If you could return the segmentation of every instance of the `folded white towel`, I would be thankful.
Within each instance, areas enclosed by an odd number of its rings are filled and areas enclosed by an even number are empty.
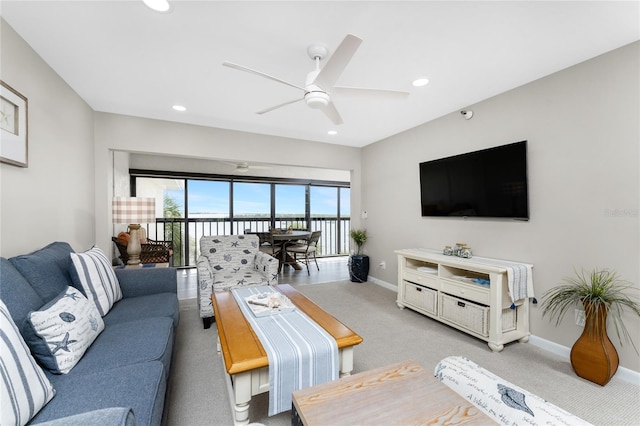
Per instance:
[[[422,266],[423,267],[418,267],[417,270],[421,272],[429,273],[433,274],[437,274],[437,268]]]

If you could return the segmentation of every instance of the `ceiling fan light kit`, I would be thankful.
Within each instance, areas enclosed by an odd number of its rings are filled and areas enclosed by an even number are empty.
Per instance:
[[[243,66],[225,61],[222,65],[235,69],[255,74],[304,91],[304,95],[300,98],[277,105],[257,112],[259,114],[263,114],[296,102],[304,100],[308,107],[322,111],[335,125],[341,125],[343,121],[328,92],[334,90],[346,95],[363,96],[361,95],[374,96],[381,99],[394,99],[405,98],[410,93],[397,91],[361,88],[350,88],[338,87],[334,85],[352,58],[363,40],[354,35],[348,34],[343,40],[332,55],[327,60],[324,66],[320,69],[320,63],[328,54],[327,48],[319,44],[312,44],[307,49],[308,56],[316,63],[316,69],[308,73],[305,82],[305,88],[276,77]]]
[[[304,97],[305,101],[308,106],[312,108],[317,109],[323,108],[327,106],[330,100],[329,96],[326,92],[320,91],[313,91],[311,92],[307,92]]]

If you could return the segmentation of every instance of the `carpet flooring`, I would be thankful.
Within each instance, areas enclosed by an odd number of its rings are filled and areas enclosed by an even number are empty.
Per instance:
[[[301,292],[363,337],[364,342],[354,348],[354,373],[409,359],[414,360],[431,372],[440,360],[451,355],[462,355],[509,381],[594,424],[603,426],[640,425],[640,388],[615,377],[604,388],[575,376],[567,360],[530,344],[516,343],[508,344],[501,353],[493,353],[486,343],[408,309],[399,309],[395,303],[396,293],[375,284],[340,281],[339,282],[294,286]],[[176,349],[172,366],[167,426],[233,425],[233,419],[228,395],[225,385],[223,363],[216,351],[217,331],[214,324],[210,330],[203,330],[195,299],[181,300],[181,317],[176,338]],[[250,420],[270,426],[291,425],[290,411],[269,418],[267,393],[251,398]],[[376,425],[375,418],[366,423]],[[334,426],[342,425],[337,418]]]

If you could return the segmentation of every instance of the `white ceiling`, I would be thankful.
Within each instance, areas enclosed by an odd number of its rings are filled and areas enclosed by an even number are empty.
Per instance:
[[[141,1],[1,1],[0,14],[31,46],[94,110],[359,147],[364,146],[640,39],[640,1],[512,1],[504,2],[482,1],[194,1],[172,0],[170,13],[158,13],[147,8]],[[222,66],[223,61],[234,62],[300,85],[315,65],[305,52],[309,43],[323,43],[331,54],[348,32],[364,40],[340,79],[338,85],[410,91],[408,99],[389,101],[353,99],[334,99],[345,123],[335,127],[323,114],[299,102],[260,116],[255,112],[299,97],[300,91],[268,79]],[[431,83],[423,88],[411,87],[412,79],[426,75]],[[184,113],[172,111],[174,103],[188,107]],[[333,137],[326,133],[333,128],[339,132]]]

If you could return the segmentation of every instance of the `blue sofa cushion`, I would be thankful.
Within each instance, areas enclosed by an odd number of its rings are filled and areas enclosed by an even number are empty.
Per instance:
[[[60,419],[48,421],[43,423],[38,424],[42,426],[102,426],[106,425],[115,426],[136,426],[136,421],[133,412],[130,408],[118,407],[102,409],[66,417]]]
[[[90,372],[110,370],[119,366],[143,363],[151,361],[158,361],[162,362],[165,372],[169,373],[174,340],[174,331],[171,319],[166,317],[150,318],[105,326],[104,330],[85,353],[81,362],[76,365],[68,375],[82,375]]]
[[[31,286],[29,283],[11,263],[8,259],[0,258],[0,297],[7,307],[15,324],[21,329],[29,312],[39,309],[45,303],[42,299]]]
[[[104,328],[104,323],[95,305],[82,295],[78,289],[69,286],[64,292],[38,310],[30,313],[27,319],[28,326],[24,326],[24,336],[33,354],[46,369],[58,374],[66,374],[80,361],[86,351]]]
[[[31,420],[35,424],[100,409],[115,407],[130,407],[133,411],[138,425],[151,425],[156,426],[161,424],[166,385],[166,379],[162,363],[153,361],[147,363],[131,365],[85,374],[75,374],[75,368],[69,375],[48,375],[58,394]]]
[[[160,293],[143,296],[135,297],[125,297],[113,306],[109,313],[103,319],[107,328],[111,325],[144,318],[157,317],[167,317],[172,319],[174,327],[177,327],[179,320],[179,309],[178,300],[175,293]]]
[[[177,294],[177,276],[175,268],[142,268],[138,269],[116,269],[116,273],[124,298],[135,297],[159,293],[172,293]]]
[[[27,280],[44,301],[46,303],[53,299],[69,286],[73,285],[70,273],[70,268],[71,264],[70,253],[74,252],[69,244],[64,242],[54,242],[39,250],[27,255],[22,255],[11,258],[9,260]]]

